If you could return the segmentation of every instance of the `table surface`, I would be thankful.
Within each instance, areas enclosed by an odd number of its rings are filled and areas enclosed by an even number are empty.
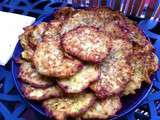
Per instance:
[[[14,84],[11,72],[11,61],[9,61],[7,65],[5,67],[1,66],[0,67],[0,120],[47,120],[47,118],[45,118],[31,109],[30,107],[26,105],[26,103],[22,100],[17,91]],[[66,3],[66,0],[13,0],[0,0],[0,10],[3,11],[10,12],[32,16],[38,18],[46,14],[52,13],[59,7],[69,5],[67,6],[72,6],[70,0],[68,2],[69,4]],[[152,90],[148,95],[146,99],[134,110],[122,118],[120,119],[125,120],[160,120],[160,71],[158,70],[156,74],[156,80],[153,81],[153,86]],[[140,28],[142,28],[145,33],[151,40],[154,44],[155,49],[158,56],[160,59],[160,22],[152,23],[153,21],[141,19],[136,19],[140,21],[140,25],[139,23]]]

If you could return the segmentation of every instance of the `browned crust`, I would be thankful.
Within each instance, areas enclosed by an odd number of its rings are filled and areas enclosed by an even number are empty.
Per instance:
[[[95,14],[97,13],[91,10],[77,10],[74,14],[64,21],[64,25],[62,26],[61,35],[63,35],[63,34],[68,32],[80,26],[93,26],[99,28],[103,27],[104,26],[104,22],[102,21],[101,20],[97,14]]]
[[[115,72],[111,74],[115,74],[116,75],[116,79],[113,79],[112,76],[108,75],[111,73],[103,73],[101,71],[101,75],[108,74],[107,76],[103,78],[104,77],[100,78],[102,77],[99,78],[101,79],[96,82],[90,85],[90,87],[95,93],[97,97],[102,98],[106,98],[107,96],[116,95],[121,95],[121,94],[124,90],[129,81],[130,81],[132,73],[132,70],[130,66],[126,61],[124,65],[123,63],[123,66],[119,65],[120,69],[118,69],[119,73],[119,75]],[[111,69],[114,69],[118,66],[113,65],[114,63],[112,64],[114,68]],[[124,77],[121,77],[119,76],[123,76]],[[120,72],[123,71],[122,73]],[[124,69],[125,67],[125,71]]]
[[[55,41],[51,41],[53,42],[43,42],[39,44],[38,45],[33,57],[33,62],[38,72],[43,75],[55,77],[64,78],[71,76],[78,72],[82,67],[83,66],[81,62],[76,59],[72,58],[72,59],[64,57],[64,55],[62,51],[59,43]]]
[[[43,41],[47,42],[48,41],[54,41],[61,42],[56,40],[59,40],[60,34],[61,29],[62,25],[63,22],[59,20],[53,20],[49,22],[46,28],[46,32],[45,30],[43,37]]]
[[[138,54],[134,55],[134,54],[132,55],[130,61],[131,61],[131,65],[133,70],[133,74],[132,75],[131,80],[127,85],[124,90],[123,95],[135,94],[137,89],[140,89],[141,87],[142,82],[144,81],[150,84],[151,83],[150,76],[153,73],[157,70],[158,66],[158,62],[154,53],[144,53],[142,54]]]
[[[83,119],[107,119],[107,118],[115,116],[116,112],[118,112],[121,108],[122,106],[119,96],[111,96],[102,100],[96,100],[95,104],[87,111],[82,116]]]
[[[132,69],[129,60],[130,55],[132,55],[132,45],[129,41],[121,39],[116,39],[112,41],[112,47],[109,56],[105,58],[105,59],[100,65],[101,71],[101,75],[99,80],[91,85],[90,87],[95,93],[98,97],[103,98],[107,97],[107,96],[120,94],[124,89],[125,88],[127,83],[130,81],[132,73]]]
[[[150,41],[148,40],[147,39],[143,33],[136,25],[132,23],[127,19],[123,20],[117,21],[116,22],[112,22],[110,23],[105,25],[105,29],[108,34],[112,34],[110,35],[114,38],[120,37],[124,39],[128,39],[129,41],[133,43],[133,49],[135,53],[135,54],[151,52],[155,50],[154,49]]]
[[[92,85],[92,83],[97,81],[98,79],[99,81],[100,74],[100,70],[98,66],[97,65],[91,66],[93,65],[88,65],[86,66],[84,66],[80,72],[75,75],[67,79],[58,80],[58,85],[63,89],[65,93],[80,93],[90,86],[91,83]],[[88,68],[89,70],[90,68],[88,67],[94,67],[92,68],[91,69],[95,69],[95,71],[91,73],[92,72],[87,73],[88,71],[87,72],[87,66]],[[87,75],[85,77],[84,72],[86,72]],[[82,82],[87,80],[87,82],[85,82],[85,84]]]
[[[22,62],[24,63],[21,63],[19,71],[19,75],[17,76],[21,79],[20,80],[31,85],[35,87],[45,88],[50,86],[54,83],[52,83],[52,78],[49,78],[41,75],[37,72],[35,68],[32,67],[31,63],[27,62]]]
[[[92,27],[85,26],[81,26],[77,28],[72,30],[71,31],[64,34],[62,38],[61,37],[63,47],[66,52],[74,56],[75,56],[84,61],[88,61],[98,63],[96,62],[101,62],[107,55],[108,54],[111,47],[111,43],[110,38],[103,33],[103,31],[100,31],[96,28],[92,26]]]
[[[47,103],[53,99],[55,98],[49,99],[43,102],[43,105],[45,109],[47,114],[52,118],[54,117],[55,118],[58,120],[64,120],[68,117],[76,117],[81,115],[86,112],[89,108],[90,107],[95,103],[95,98],[92,94],[92,96],[84,96],[83,99],[78,96],[80,96],[85,94],[87,93],[81,93],[81,94],[77,96],[78,95],[73,95],[68,97],[70,98],[65,98],[66,103],[65,101],[66,105],[68,100],[76,99],[77,100],[73,102],[75,103],[73,103],[66,108],[63,109],[66,109],[62,111],[62,110],[60,111],[50,110],[54,108],[53,107],[51,108],[50,109],[51,105],[47,105],[49,104]],[[75,108],[80,110],[77,111],[73,111],[69,109],[75,105],[77,107],[81,107],[79,108]],[[86,102],[87,99],[87,105],[79,106],[77,106],[77,104],[79,105],[82,101],[82,105],[85,101]],[[65,99],[63,98],[58,98],[57,101],[58,99],[63,101]],[[89,102],[86,97],[90,97],[89,100]],[[82,100],[79,100],[80,99]],[[58,108],[58,105],[57,106]]]
[[[23,88],[21,88],[25,97],[30,100],[34,100],[39,101],[47,99],[53,97],[58,97],[62,96],[63,93],[59,87],[54,85],[55,86],[53,86],[46,88],[37,88],[33,87],[30,85],[24,84],[23,82],[22,87]]]

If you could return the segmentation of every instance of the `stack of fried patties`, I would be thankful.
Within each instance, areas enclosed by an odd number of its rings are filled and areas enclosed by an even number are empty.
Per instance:
[[[53,15],[53,20],[48,22],[44,22],[36,26],[29,26],[24,29],[25,31],[20,37],[21,44],[24,49],[22,56],[19,75],[22,85],[22,90],[26,98],[31,100],[40,101],[45,109],[47,114],[51,117],[55,118],[58,120],[63,120],[69,117],[78,117],[84,119],[105,119],[115,115],[118,110],[122,107],[120,97],[129,94],[135,94],[136,90],[140,88],[143,81],[150,83],[150,77],[157,69],[158,65],[158,61],[151,43],[147,40],[143,34],[138,28],[134,22],[121,15],[119,12],[106,9],[78,10],[71,8],[62,8]]]

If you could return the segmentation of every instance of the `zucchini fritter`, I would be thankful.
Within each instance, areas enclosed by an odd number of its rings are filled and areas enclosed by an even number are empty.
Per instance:
[[[45,76],[39,74],[36,69],[32,67],[31,63],[27,62],[23,62],[20,66],[19,74],[19,78],[22,79],[20,80],[26,83],[28,83],[35,87],[40,87],[42,88],[47,87],[52,85],[52,78],[49,78]]]
[[[59,42],[53,41],[51,42],[43,42],[39,43],[36,50],[35,51],[33,58],[33,62],[38,72],[43,75],[55,77],[64,78],[71,76],[78,72],[82,67],[82,63],[79,61],[73,58],[73,59],[68,58],[64,57],[64,55],[61,49]]]
[[[135,90],[140,89],[141,85],[143,81],[150,82],[150,75],[154,73],[158,68],[158,63],[157,58],[154,53],[151,53],[147,55],[138,54],[140,55],[135,55],[131,56],[131,64],[133,71],[133,73],[131,77],[131,80],[126,86],[123,94],[126,95],[131,94],[135,94]]]
[[[47,99],[53,97],[58,97],[62,96],[63,93],[59,87],[55,85],[51,86],[47,88],[37,88],[30,86],[32,85],[23,84],[21,89],[22,89],[23,92],[25,97],[28,99],[33,100],[39,101]]]
[[[139,54],[142,53],[146,53],[154,50],[152,45],[148,39],[147,41],[147,39],[144,35],[142,31],[134,24],[129,22],[125,22],[124,20],[119,20],[121,21],[114,21],[110,23],[105,25],[105,31],[109,34],[110,34],[112,38],[115,38],[120,37],[124,39],[128,39],[133,45],[133,49],[135,53]],[[128,19],[125,21],[129,21]]]
[[[97,80],[98,80],[98,79],[100,75],[100,73],[99,68],[95,65],[85,65],[82,70],[81,69],[78,73],[71,77],[67,79],[64,79],[58,80],[58,83],[63,90],[67,93],[77,93],[81,92],[89,86],[89,84]]]
[[[90,108],[86,113],[85,112],[83,116],[82,114],[82,118],[85,119],[108,119],[106,118],[111,117],[115,115],[117,111],[119,111],[122,106],[121,103],[120,98],[117,96],[111,96],[102,100],[96,100],[95,104],[91,107]]]
[[[97,62],[101,62],[109,53],[109,51],[111,47],[111,41],[109,37],[105,35],[101,30],[100,32],[97,28],[84,26],[83,27],[79,27],[65,34],[64,35],[62,39],[62,44],[65,51],[70,54],[77,57],[82,60],[84,61]]]
[[[80,26],[93,26],[99,28],[103,27],[104,25],[104,23],[102,21],[95,12],[96,11],[86,10],[81,10],[77,12],[70,17],[65,21],[63,26],[62,27],[61,34],[67,33],[68,32]]]
[[[116,39],[118,40],[113,40],[112,48],[111,49],[110,54],[100,65],[101,70],[101,74],[100,79],[96,82],[92,84],[91,84],[90,88],[95,92],[97,96],[101,98],[106,98],[104,97],[108,96],[115,94],[118,94],[122,92],[126,86],[126,84],[130,81],[131,77],[132,71],[130,64],[128,61],[128,57],[132,52],[132,45],[128,42],[124,40],[120,39]]]
[[[58,120],[65,120],[67,116],[68,117],[76,117],[82,114],[87,111],[89,107],[90,107],[94,104],[95,98],[93,94],[91,93],[82,93],[80,94],[67,96],[67,97],[56,98],[52,98],[44,101],[43,104],[44,108],[45,108],[47,113],[50,117],[54,117]]]
[[[96,82],[90,85],[91,89],[95,92],[97,96],[101,98],[105,98],[106,97],[114,94],[118,94],[123,91],[126,86],[126,84],[130,81],[131,77],[131,68],[130,66],[125,59],[120,59],[122,60],[110,61],[104,61],[101,65],[101,74],[100,79]]]

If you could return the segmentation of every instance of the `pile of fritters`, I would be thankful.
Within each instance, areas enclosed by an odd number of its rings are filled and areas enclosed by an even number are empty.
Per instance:
[[[48,22],[44,22],[36,26],[29,26],[24,29],[24,33],[20,37],[20,42],[24,50],[21,55],[19,75],[22,85],[22,91],[27,99],[38,101],[42,103],[48,115],[52,118],[56,118],[58,120],[64,120],[69,117],[84,119],[106,119],[115,115],[117,111],[121,109],[121,104],[120,97],[126,95],[135,94],[136,90],[140,88],[143,81],[150,83],[150,76],[158,69],[158,60],[151,43],[147,40],[143,34],[138,28],[135,23],[122,15],[121,13],[104,8],[99,9],[77,10],[65,7],[55,13],[52,20]]]

